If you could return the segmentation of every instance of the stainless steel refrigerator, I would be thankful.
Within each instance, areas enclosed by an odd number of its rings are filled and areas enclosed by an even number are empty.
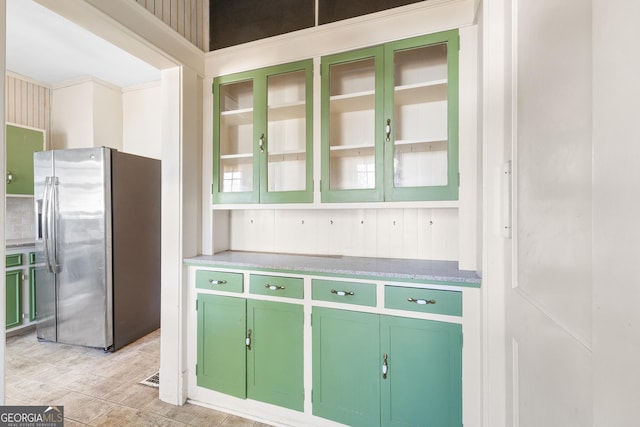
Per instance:
[[[34,196],[36,219],[36,327],[38,339],[98,348],[114,351],[158,328],[160,321],[160,161],[124,153],[104,147],[36,152],[34,156]]]

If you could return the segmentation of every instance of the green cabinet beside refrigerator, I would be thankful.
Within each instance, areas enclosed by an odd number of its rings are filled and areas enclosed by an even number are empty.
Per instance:
[[[33,152],[44,150],[44,131],[8,124],[6,124],[6,192],[10,195],[33,195],[34,187],[34,179]]]
[[[6,327],[7,329],[21,324],[22,320],[21,316],[22,314],[22,274],[23,276],[22,270],[6,271]]]

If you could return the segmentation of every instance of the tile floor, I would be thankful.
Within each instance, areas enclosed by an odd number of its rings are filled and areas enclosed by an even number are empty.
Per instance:
[[[38,342],[34,330],[7,338],[6,355],[6,405],[64,405],[65,427],[92,426],[142,427],[146,426],[169,427],[187,426],[220,427],[267,427],[261,423],[190,404],[179,407],[159,401],[157,388],[139,384],[143,380],[153,375],[159,367],[160,330],[156,331],[113,353],[106,353],[101,350],[48,342]]]

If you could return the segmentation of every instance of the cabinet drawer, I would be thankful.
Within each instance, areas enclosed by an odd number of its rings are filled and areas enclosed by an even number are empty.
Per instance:
[[[241,293],[243,292],[243,273],[236,273],[202,270],[196,270],[196,287],[202,289],[207,289]]]
[[[6,267],[13,267],[22,265],[23,260],[22,259],[23,254],[13,254],[9,255],[6,255]]]
[[[256,275],[252,274],[250,277],[250,293],[255,294],[278,296],[291,298],[302,299],[303,297],[303,278],[297,278],[261,275]]]
[[[385,308],[407,310],[426,313],[430,313],[460,316],[462,315],[462,294],[458,291],[452,291],[429,289],[423,289],[391,286],[387,285],[385,288]]]
[[[352,282],[312,279],[312,299],[315,300],[335,302],[376,307],[376,284]]]

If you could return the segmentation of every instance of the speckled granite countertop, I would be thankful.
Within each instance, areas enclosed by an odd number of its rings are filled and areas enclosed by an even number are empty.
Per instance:
[[[408,282],[445,284],[470,287],[480,287],[481,278],[475,271],[459,270],[457,261],[437,261],[406,259],[339,256],[320,256],[238,251],[225,251],[212,255],[203,255],[185,259],[184,264],[194,266],[251,269],[264,269],[284,272],[355,277],[362,277],[372,279],[387,279]]]

